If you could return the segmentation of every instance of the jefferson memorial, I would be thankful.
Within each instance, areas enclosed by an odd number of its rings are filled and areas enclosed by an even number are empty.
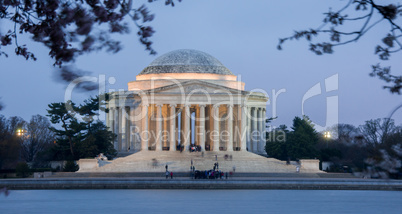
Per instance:
[[[117,151],[122,152],[144,150],[174,152],[182,147],[185,152],[193,146],[197,146],[202,151],[248,151],[263,154],[265,141],[261,136],[265,129],[266,103],[269,99],[263,93],[243,91],[245,84],[237,79],[235,75],[214,57],[201,51],[191,50],[176,50],[163,55],[156,59],[137,76],[136,80],[128,83],[128,91],[124,93],[117,93],[109,103],[109,111],[107,125],[118,137],[114,145]]]
[[[295,171],[294,166],[289,166],[285,162],[261,156],[266,155],[265,148],[265,128],[267,96],[260,92],[245,91],[245,84],[218,60],[209,54],[195,50],[184,49],[170,52],[158,57],[139,73],[134,81],[128,82],[128,90],[111,93],[111,98],[108,104],[109,111],[106,117],[107,127],[117,135],[113,146],[119,153],[120,157],[103,166],[93,167],[84,164],[84,160],[80,160],[80,172],[96,171],[101,172],[122,172],[161,171],[167,164],[172,171],[188,171],[190,164],[201,170],[211,169],[214,163],[218,162],[223,170],[234,170],[242,172],[286,172]]]

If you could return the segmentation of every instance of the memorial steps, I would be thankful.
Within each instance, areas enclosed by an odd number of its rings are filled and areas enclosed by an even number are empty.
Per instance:
[[[168,170],[175,172],[190,172],[191,160],[196,170],[209,170],[213,168],[215,162],[219,162],[219,170],[226,172],[233,171],[233,167],[235,167],[235,172],[275,173],[294,173],[296,170],[296,165],[287,165],[285,161],[280,161],[273,158],[268,158],[249,152],[244,151],[228,152],[221,151],[219,152],[204,152],[203,158],[201,152],[197,152],[161,151],[141,151],[125,157],[118,158],[112,161],[101,167],[96,167],[88,169],[80,169],[80,172],[165,172],[165,166],[168,165]],[[312,171],[301,168],[301,172],[309,172],[314,173],[320,171]]]

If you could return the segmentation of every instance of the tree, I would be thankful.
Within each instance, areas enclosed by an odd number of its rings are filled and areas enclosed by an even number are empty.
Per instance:
[[[77,108],[76,109],[80,115],[81,115],[83,120],[86,124],[88,130],[90,130],[91,125],[94,121],[96,116],[98,116],[98,112],[101,111],[108,113],[109,110],[107,109],[106,105],[109,99],[110,95],[107,93],[100,96],[97,96],[93,98],[92,97],[86,100],[84,100],[84,104],[81,105]]]
[[[331,161],[336,167],[347,166],[355,172],[364,172],[373,177],[386,177],[402,171],[401,167],[402,153],[402,127],[395,125],[392,119],[385,118],[366,121],[365,123],[357,128],[348,124],[338,124],[334,126],[332,133],[340,132],[336,134],[330,139],[325,139],[321,137],[317,146],[320,156],[320,161]]]
[[[353,42],[357,42],[364,36],[371,31],[377,26],[382,24],[389,28],[383,34],[383,39],[374,48],[375,54],[378,55],[380,60],[389,60],[392,54],[402,51],[402,29],[399,24],[402,18],[402,5],[393,4],[385,5],[382,3],[377,3],[373,0],[349,0],[345,2],[345,6],[338,10],[334,11],[330,10],[324,14],[323,24],[316,28],[311,28],[307,30],[295,31],[293,35],[285,38],[280,38],[277,48],[281,50],[284,43],[289,40],[298,40],[302,38],[306,39],[309,43],[309,50],[318,55],[327,54],[332,54],[334,51],[334,47],[345,45]],[[392,93],[396,93],[400,94],[402,87],[402,76],[395,75],[391,74],[391,67],[382,67],[380,64],[372,65],[372,71],[369,76],[376,76],[385,81],[390,85],[383,86]],[[315,43],[312,41],[316,38],[321,42]]]
[[[350,124],[336,124],[330,129],[330,133],[332,133],[332,137],[333,139],[337,139],[340,142],[346,144],[353,144],[358,142],[359,136],[361,136],[359,129],[354,126]]]
[[[137,31],[140,43],[144,45],[146,50],[151,54],[156,54],[156,52],[152,47],[152,43],[150,39],[155,32],[152,27],[146,24],[154,20],[154,14],[150,13],[146,5],[144,4],[138,8],[132,8],[133,0],[74,0],[70,1],[64,0],[28,0],[24,1],[10,0],[0,0],[0,21],[6,20],[12,23],[7,31],[4,35],[0,35],[0,56],[9,56],[1,48],[3,46],[15,45],[15,55],[19,55],[27,59],[36,60],[35,54],[29,50],[26,44],[20,44],[18,38],[20,34],[27,34],[31,36],[33,41],[41,43],[49,49],[49,55],[54,61],[54,66],[61,66],[66,63],[73,63],[78,56],[95,51],[105,49],[109,52],[117,53],[121,48],[120,42],[111,38],[111,34],[128,34],[130,31],[130,26],[128,20],[132,21]],[[61,77],[68,82],[72,78],[80,74],[76,71],[72,71],[68,66],[61,70]],[[165,0],[165,4],[174,6],[174,0]],[[149,4],[158,0],[148,0]]]
[[[66,172],[74,172],[78,170],[79,168],[79,167],[74,161],[70,160],[69,161],[68,160],[63,168],[63,171]]]
[[[398,128],[394,123],[394,119],[385,118],[383,119],[378,119],[366,121],[364,125],[360,126],[359,129],[363,135],[366,142],[369,144],[376,146],[380,144],[384,144],[388,139],[391,135],[395,134],[398,130]]]
[[[94,157],[100,153],[103,153],[110,158],[115,157],[117,153],[112,144],[115,136],[101,121],[95,119],[101,110],[108,111],[105,107],[107,100],[100,100],[98,96],[84,101],[84,104],[77,106],[71,101],[64,103],[53,103],[49,105],[50,109],[48,111],[52,124],[61,124],[62,129],[51,128],[56,134],[56,145],[50,149],[49,153],[53,154],[51,159],[63,159],[76,160],[81,158]],[[85,122],[80,122],[81,119]]]
[[[26,122],[23,118],[16,116],[14,116],[9,118],[7,123],[8,125],[8,131],[13,135],[17,135],[18,130],[22,130],[26,123]]]
[[[288,131],[286,126],[280,126],[280,128],[275,130],[268,135],[274,134],[279,135],[279,133],[284,133],[285,138],[274,138],[274,140],[270,137],[266,144],[265,150],[269,156],[283,160],[288,160],[307,159],[316,158],[318,154],[316,150],[315,146],[318,142],[318,135],[314,128],[312,123],[307,116],[303,116],[303,119],[299,117],[295,117],[293,121],[292,131]]]
[[[289,131],[286,126],[287,125],[280,125],[279,127],[267,133],[267,139],[265,149],[266,153],[271,157],[282,160],[288,160],[287,142],[286,139],[289,133]]]
[[[292,132],[291,131],[287,140],[288,148],[288,156],[294,159],[311,159],[317,157],[317,152],[315,146],[318,141],[318,135],[314,128],[312,123],[307,116],[303,116],[303,118],[295,117],[293,121]]]
[[[57,124],[61,123],[62,129],[57,129],[53,127],[49,128],[54,132],[57,137],[57,143],[63,148],[67,141],[72,158],[76,157],[75,156],[74,151],[74,144],[81,141],[83,137],[81,132],[85,129],[85,124],[81,122],[78,122],[77,118],[75,117],[77,109],[72,101],[68,101],[65,103],[53,103],[49,105],[48,116],[50,117],[53,124]],[[72,107],[67,109],[67,106]]]
[[[26,162],[22,162],[18,163],[15,170],[16,170],[16,175],[20,177],[24,178],[28,177],[31,173],[31,172],[30,168]]]
[[[108,131],[106,126],[101,121],[97,121],[92,123],[84,140],[77,145],[77,151],[79,152],[78,156],[82,158],[93,157],[97,156],[99,153],[103,153],[110,159],[116,156],[118,152],[114,148],[112,143],[114,139],[114,135],[112,132]]]
[[[78,149],[82,152],[78,155],[81,157],[94,157],[100,153],[104,153],[106,155],[110,158],[115,157],[117,153],[114,149],[112,143],[114,138],[114,134],[112,132],[108,131],[106,126],[100,121],[94,118],[99,115],[99,111],[109,112],[105,105],[109,99],[109,94],[106,94],[85,100],[83,104],[79,106],[78,111],[83,120],[86,124],[86,136],[84,140],[78,145],[80,149]]]
[[[387,119],[380,119],[372,120],[368,121],[361,127],[365,134],[365,140],[369,149],[369,154],[365,161],[366,164],[369,165],[368,169],[368,173],[373,176],[387,177],[391,174],[402,172],[402,161],[402,126],[395,126],[393,120],[385,118]]]
[[[16,133],[15,129],[19,125],[15,122],[20,119],[16,117],[7,119],[2,115],[0,115],[0,168],[14,168],[19,160],[20,158],[20,140]]]
[[[336,124],[327,130],[323,133],[319,134],[319,140],[316,148],[319,154],[318,156],[321,161],[328,161],[333,163],[332,167],[328,170],[338,172],[344,172],[343,166],[347,166],[351,169],[355,171],[360,171],[365,168],[365,164],[364,160],[368,157],[368,151],[365,143],[359,129],[354,126],[350,124]],[[325,132],[329,132],[331,134],[330,138],[325,137]]]
[[[33,115],[29,123],[27,123],[25,127],[26,131],[24,139],[21,146],[23,159],[27,162],[34,162],[35,165],[43,159],[39,156],[52,145],[55,139],[54,133],[48,128],[52,126],[47,118],[43,116],[39,115]]]

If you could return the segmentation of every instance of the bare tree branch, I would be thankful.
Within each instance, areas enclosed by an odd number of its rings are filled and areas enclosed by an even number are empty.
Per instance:
[[[401,20],[402,10],[402,6],[393,4],[387,5],[381,5],[376,3],[372,0],[350,0],[339,10],[335,12],[331,11],[324,13],[325,17],[322,24],[317,28],[307,30],[297,31],[291,36],[279,39],[278,49],[282,50],[283,43],[289,40],[298,40],[302,38],[306,39],[309,43],[309,50],[318,55],[334,53],[333,47],[345,45],[354,42],[358,42],[360,38],[367,34],[375,27],[384,21],[388,22],[390,25],[389,31],[384,38],[380,41],[380,45],[375,45],[375,54],[382,60],[389,60],[392,54],[402,51],[402,41],[400,41],[402,34],[402,28],[397,24],[396,20]],[[390,68],[382,68],[377,64],[373,69],[370,75],[378,77],[388,83],[392,83],[392,85],[384,87],[392,93],[396,93],[400,94],[401,88],[401,81],[402,76],[390,75]],[[357,13],[364,12],[366,13],[352,18],[348,18],[347,9],[352,9]],[[349,26],[351,30],[347,31],[341,30],[341,26]],[[313,43],[314,38],[318,37],[324,42]],[[372,20],[378,17],[380,18],[376,21]],[[321,36],[330,36],[325,38]]]
[[[157,54],[153,48],[151,38],[155,32],[153,28],[147,24],[152,21],[155,16],[150,12],[145,4],[137,8],[132,8],[133,0],[54,0],[50,1],[34,0],[21,1],[7,0],[0,0],[0,20],[7,20],[13,24],[4,35],[0,34],[0,56],[9,56],[1,48],[5,46],[15,45],[15,54],[23,57],[28,60],[36,60],[34,53],[30,51],[25,44],[19,44],[18,39],[18,35],[23,34],[27,34],[31,36],[32,40],[44,44],[49,50],[49,55],[54,61],[54,66],[59,66],[73,64],[78,57],[93,51],[105,50],[109,52],[115,53],[121,50],[122,46],[119,41],[112,39],[111,34],[128,34],[130,27],[128,20],[124,17],[129,17],[134,26],[137,30],[137,35],[141,44],[144,45],[146,51],[150,54]],[[165,0],[165,4],[174,6],[174,0]],[[148,0],[149,4],[157,0]]]

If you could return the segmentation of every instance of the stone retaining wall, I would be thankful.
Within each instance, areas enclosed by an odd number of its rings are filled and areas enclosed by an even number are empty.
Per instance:
[[[0,188],[5,187],[9,189],[293,189],[316,190],[395,190],[402,191],[402,182],[390,180],[365,180],[349,179],[345,180],[311,179],[288,179],[266,180],[174,180],[163,180],[145,179],[141,180],[125,179],[9,179],[5,180],[0,180]]]

